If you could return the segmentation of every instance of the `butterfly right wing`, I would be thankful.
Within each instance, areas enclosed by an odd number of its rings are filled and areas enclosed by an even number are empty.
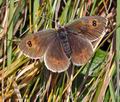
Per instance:
[[[80,35],[72,34],[74,33],[70,33],[69,36],[69,42],[71,46],[72,54],[71,55],[71,59],[74,65],[79,66],[85,64],[91,57],[93,53],[93,48],[91,43],[87,38],[82,35],[78,34]]]
[[[79,19],[78,19],[73,22],[69,24],[65,25],[65,27],[68,27],[66,28],[73,32],[76,32],[77,34],[81,34],[91,41],[96,41],[100,36],[104,34],[106,25],[107,24],[107,20],[103,17],[97,16],[85,16],[87,17],[83,17]]]
[[[24,38],[22,40],[19,45],[20,50],[27,56],[33,59],[40,59],[44,54],[46,50],[49,45],[53,40],[54,38],[55,40],[56,31],[52,29],[47,29],[49,30],[43,30],[38,32],[34,34],[28,35]]]

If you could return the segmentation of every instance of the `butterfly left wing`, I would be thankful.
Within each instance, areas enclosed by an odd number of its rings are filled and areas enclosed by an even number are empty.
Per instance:
[[[67,29],[71,32],[76,32],[77,34],[81,34],[91,41],[94,41],[98,39],[102,34],[105,30],[105,28],[107,21],[104,17],[98,16],[85,16],[87,17],[83,17],[79,19],[78,19],[71,23],[66,25],[65,28],[66,26],[66,30]]]
[[[74,65],[80,66],[81,65],[85,64],[91,57],[93,53],[93,48],[91,42],[85,37],[81,34],[77,35],[76,34],[70,33],[68,37],[69,37],[69,42],[71,46],[72,54],[71,55],[71,59]]]
[[[19,45],[20,50],[27,56],[33,59],[41,59],[39,58],[43,57],[44,54],[46,50],[50,43],[52,43],[52,42],[55,37],[56,33],[56,31],[52,29],[47,29],[49,30],[43,30],[30,35],[28,35],[22,39],[22,40]]]
[[[68,58],[63,50],[63,49],[58,38],[56,36],[56,38],[49,46],[45,53],[44,57],[44,61],[47,68],[53,72],[62,72],[66,70],[67,70],[70,64],[70,62]]]

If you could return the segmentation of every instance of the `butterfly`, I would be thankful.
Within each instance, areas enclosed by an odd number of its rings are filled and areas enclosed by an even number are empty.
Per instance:
[[[22,40],[19,45],[20,50],[26,55],[31,58],[34,59],[39,59],[43,58],[44,60],[45,65],[47,68],[48,69],[53,72],[62,72],[68,69],[72,61],[73,65],[80,66],[86,63],[90,59],[93,54],[93,47],[92,42],[98,40],[99,38],[105,30],[106,23],[107,21],[104,17],[96,16],[87,16],[82,18],[81,18],[74,21],[65,25],[65,26],[60,27],[57,29],[50,29],[42,30],[30,35],[28,35],[22,39]]]

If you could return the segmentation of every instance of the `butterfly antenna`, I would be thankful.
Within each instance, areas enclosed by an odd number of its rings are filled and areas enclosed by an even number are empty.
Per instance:
[[[55,23],[55,21],[50,18],[44,16],[46,15],[44,14],[39,16],[42,18],[42,17],[46,20],[50,20],[50,21]]]
[[[43,17],[45,20],[49,20],[54,23],[55,23],[55,28],[60,28],[60,26],[61,28],[60,23],[58,19],[57,20],[53,20],[47,17],[46,18],[44,13],[43,16],[41,14],[40,17]]]

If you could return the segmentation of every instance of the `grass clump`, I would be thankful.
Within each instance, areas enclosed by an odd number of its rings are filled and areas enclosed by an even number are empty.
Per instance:
[[[110,0],[67,0],[26,0],[28,1],[22,0],[18,1],[10,0],[6,1],[2,0],[4,1],[0,1],[0,87],[0,100],[5,101],[11,100],[16,101],[14,100],[23,101],[47,101],[51,102],[72,101],[74,102],[79,101],[101,102],[103,101],[108,102],[110,101],[115,102],[117,97],[116,96],[117,87],[116,81],[116,77],[115,54],[115,48],[120,46],[115,46],[115,30],[117,29],[116,24],[116,12],[114,12],[116,8],[117,2]],[[97,15],[106,17],[109,21],[108,25],[106,29],[106,33],[105,38],[101,39],[98,45],[93,58],[85,65],[81,67],[73,67],[74,71],[70,73],[66,71],[62,73],[53,73],[47,70],[44,64],[37,60],[33,60],[24,56],[21,52],[18,46],[19,42],[23,35],[26,35],[30,33],[36,32],[39,30],[51,28],[56,28],[59,22],[61,26],[78,18],[85,16],[89,16],[90,15]],[[117,36],[116,42],[119,43],[119,38]],[[119,30],[118,28],[117,33],[119,37]],[[117,18],[118,23],[120,18]],[[119,55],[119,51],[117,54]]]

